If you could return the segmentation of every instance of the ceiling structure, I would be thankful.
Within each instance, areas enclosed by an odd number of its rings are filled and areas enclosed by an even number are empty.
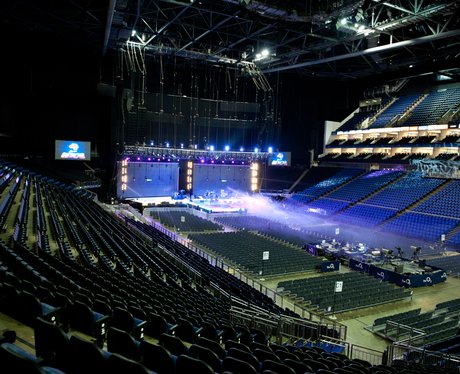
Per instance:
[[[3,5],[2,26],[28,32],[38,32],[59,35],[59,39],[89,45],[103,55],[115,54],[120,51],[142,55],[147,59],[160,55],[167,55],[194,61],[235,67],[249,74],[262,74],[266,76],[275,73],[289,71],[322,78],[333,78],[342,80],[364,78],[378,74],[409,75],[413,72],[422,73],[436,70],[459,79],[458,69],[460,56],[460,0],[449,1],[405,0],[329,0],[323,1],[303,0],[86,0],[15,0]]]

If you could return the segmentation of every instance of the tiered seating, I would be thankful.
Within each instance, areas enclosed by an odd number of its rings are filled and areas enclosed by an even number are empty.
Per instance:
[[[348,206],[350,202],[339,200],[332,199],[325,197],[312,201],[304,206],[308,212],[325,216],[329,216],[334,214],[342,210]]]
[[[358,113],[354,113],[352,117],[339,127],[337,131],[347,131],[357,129],[359,126],[365,119],[370,117],[375,114],[375,110],[368,111],[364,110],[360,111],[356,112]]]
[[[354,224],[355,225],[363,225],[376,226],[389,218],[397,213],[397,210],[389,208],[382,207],[360,203],[359,203],[343,211],[338,215],[333,219],[335,219],[341,222]]]
[[[427,260],[427,265],[430,266],[438,267],[446,271],[450,275],[460,277],[460,255],[452,255],[450,256],[446,256],[434,258]],[[458,245],[457,241],[452,241],[448,240],[448,243],[451,244]]]
[[[355,179],[349,183],[327,195],[327,198],[345,201],[352,203],[362,199],[376,191],[400,176],[403,172],[391,170],[379,170],[377,171],[369,172]]]
[[[390,315],[382,317],[375,319],[372,325],[372,330],[374,331],[382,329],[386,325],[387,321],[391,321],[397,323],[403,323],[404,320],[409,319],[410,319],[415,316],[419,316],[421,311],[421,308],[417,308],[419,309],[415,309]]]
[[[410,95],[404,96],[398,98],[377,117],[370,127],[371,128],[380,128],[389,126],[393,121],[397,119],[418,99],[419,95]]]
[[[374,205],[389,209],[402,210],[420,199],[427,194],[439,187],[444,182],[442,179],[428,178],[424,178],[419,172],[411,172],[404,175],[404,176],[364,201],[362,202],[368,205]]]
[[[6,187],[11,180],[12,182],[12,185],[8,191],[2,194],[2,199],[0,202],[0,228],[2,228],[6,222],[6,218],[10,210],[11,206],[12,206],[20,185],[22,181],[23,176],[22,174],[18,175],[14,181],[12,181],[13,178],[13,173],[11,172],[4,177],[2,186]]]
[[[429,215],[413,212],[407,212],[391,220],[382,226],[383,231],[391,232],[399,235],[415,237],[432,242],[440,240],[442,234],[446,234],[456,226],[459,222],[457,219],[454,219]]]
[[[460,135],[456,134],[451,134],[453,135],[448,135],[444,137],[444,138],[439,141],[441,143],[455,143],[459,141]]]
[[[437,155],[434,159],[437,160],[451,160],[458,155],[454,153],[445,152],[447,153],[441,153]]]
[[[291,314],[279,307],[274,303],[272,299],[257,291],[246,283],[240,281],[219,267],[213,266],[197,254],[189,250],[181,244],[173,241],[170,237],[158,231],[151,226],[133,219],[126,218],[126,222],[135,227],[152,238],[156,242],[161,245],[174,251],[181,259],[199,272],[206,279],[211,280],[219,286],[223,290],[248,303],[253,304],[259,307],[277,314],[284,313]]]
[[[315,185],[293,195],[292,200],[297,201],[304,203],[311,201],[329,192],[362,173],[364,171],[360,169],[342,169],[341,171]]]
[[[307,232],[293,229],[287,225],[257,216],[247,215],[240,215],[236,216],[229,216],[217,217],[216,221],[228,226],[239,229],[250,230],[256,231],[277,241],[281,240],[292,244],[301,248],[309,241],[313,241],[318,238]]]
[[[373,143],[374,147],[376,145],[386,145],[393,141],[394,139],[394,137],[389,136],[387,137],[382,137],[377,140]]]
[[[410,154],[407,160],[412,160],[423,159],[430,158],[430,154],[428,153],[424,153],[418,152],[416,153]]]
[[[419,136],[414,143],[415,144],[428,144],[434,142],[436,138],[436,136],[432,135],[427,135],[425,136]]]
[[[414,108],[409,118],[404,123],[404,125],[433,125],[450,109],[458,107],[460,102],[460,88],[450,88],[437,91],[433,91]]]
[[[202,218],[183,210],[178,211],[169,209],[167,210],[161,210],[151,211],[152,217],[159,220],[163,224],[171,228],[174,228],[184,232],[211,231],[222,230],[221,226],[211,221]]]
[[[279,282],[278,287],[290,292],[290,294],[302,297],[304,301],[309,301],[312,305],[317,306],[319,310],[327,312],[337,312],[360,308],[401,299],[407,297],[409,294],[401,288],[397,288],[393,285],[387,282],[381,282],[377,279],[371,276],[356,272],[337,274],[324,277],[307,278],[288,281]],[[343,287],[342,292],[334,294],[334,286],[336,281],[343,281]]]
[[[407,145],[414,141],[417,137],[415,136],[405,136],[400,139],[392,143],[394,145],[398,144],[399,145]]]
[[[308,254],[300,249],[296,249],[289,246],[249,232],[240,231],[238,232],[232,232],[205,234],[192,234],[187,236],[192,240],[198,244],[204,246],[209,249],[256,274],[263,272],[264,275],[284,274],[305,271],[311,271],[316,269],[320,263],[319,259]],[[269,250],[269,261],[262,261],[263,252]]]
[[[430,195],[428,199],[415,206],[412,210],[416,212],[455,218],[460,219],[460,202],[458,198],[460,191],[460,180],[453,180],[444,186],[441,190]]]

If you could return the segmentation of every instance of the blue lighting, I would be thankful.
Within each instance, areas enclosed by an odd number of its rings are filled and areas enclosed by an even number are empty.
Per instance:
[[[224,150],[228,152],[230,149],[229,145],[226,145],[224,149],[226,149]]]
[[[268,147],[268,153],[273,153],[273,147]]]

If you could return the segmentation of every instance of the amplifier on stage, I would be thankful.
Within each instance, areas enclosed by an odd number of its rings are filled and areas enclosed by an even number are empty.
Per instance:
[[[399,264],[395,266],[394,269],[395,272],[401,274],[404,272],[404,266],[403,264]]]

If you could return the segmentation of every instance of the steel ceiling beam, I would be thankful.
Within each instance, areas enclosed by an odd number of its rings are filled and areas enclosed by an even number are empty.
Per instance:
[[[270,73],[295,69],[311,66],[329,63],[330,62],[349,59],[373,54],[417,45],[421,44],[428,43],[447,38],[459,36],[460,34],[460,29],[457,29],[433,35],[424,36],[418,38],[385,45],[366,49],[361,51],[315,60],[295,64],[288,66],[279,66],[281,67],[263,69],[262,73]]]
[[[115,7],[116,7],[116,1],[118,0],[110,0],[110,2],[107,11],[106,28],[105,26],[104,40],[102,50],[102,54],[105,55],[107,51],[108,44],[110,36],[113,19]]]

